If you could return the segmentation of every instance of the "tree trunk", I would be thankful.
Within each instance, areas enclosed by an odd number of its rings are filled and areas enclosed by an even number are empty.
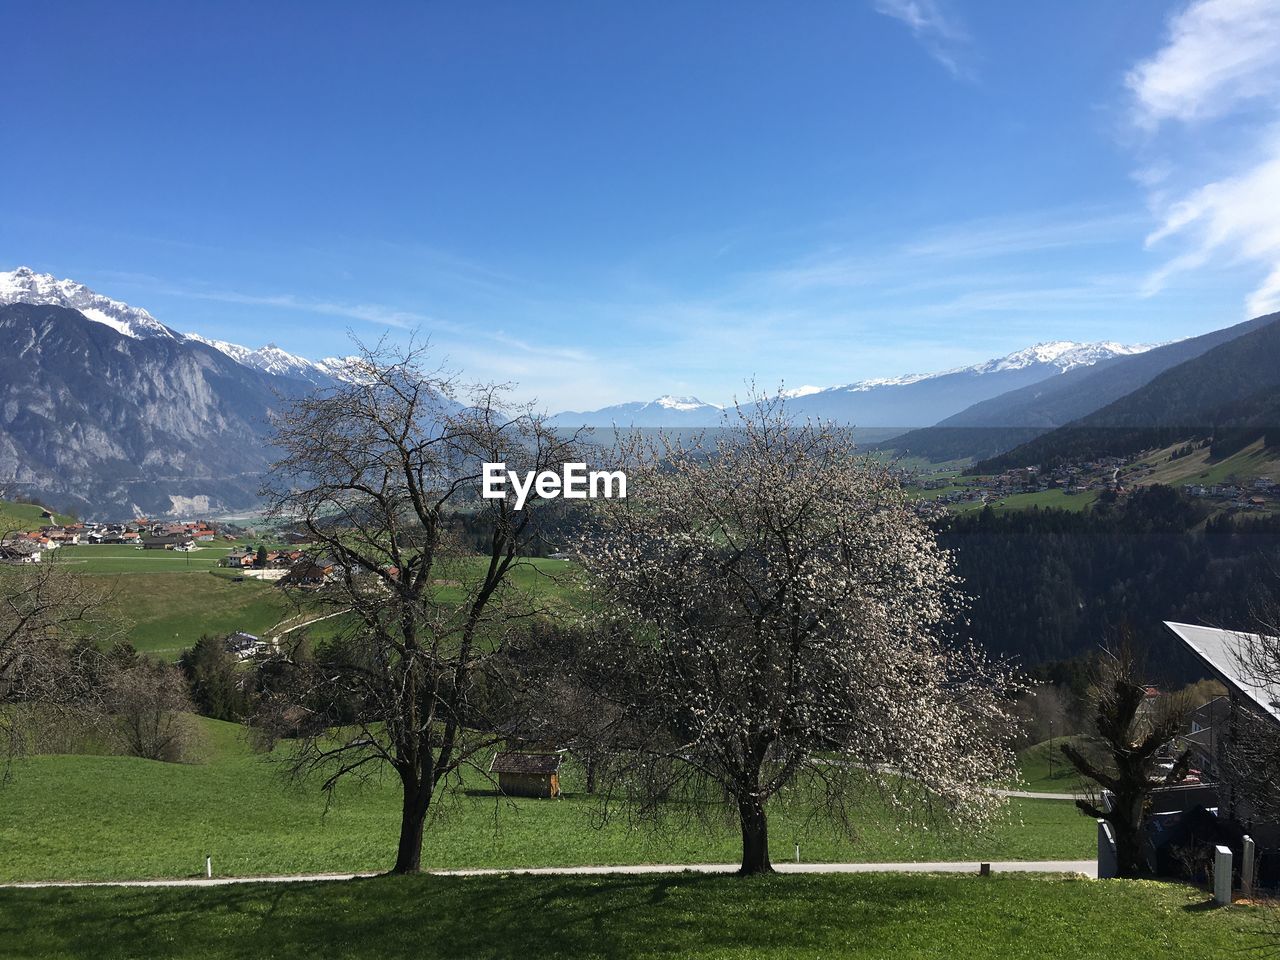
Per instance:
[[[1146,872],[1142,856],[1144,841],[1143,822],[1146,797],[1140,794],[1135,797],[1126,797],[1123,801],[1117,796],[1113,801],[1116,819],[1112,820],[1112,827],[1115,835],[1119,876],[1123,878],[1138,878]]]
[[[743,843],[743,848],[740,875],[772,873],[773,869],[769,858],[767,817],[763,804],[757,794],[745,794],[739,801],[739,806]]]
[[[391,873],[400,874],[415,874],[421,871],[421,854],[426,816],[431,798],[430,785],[403,779],[402,813],[397,858]]]

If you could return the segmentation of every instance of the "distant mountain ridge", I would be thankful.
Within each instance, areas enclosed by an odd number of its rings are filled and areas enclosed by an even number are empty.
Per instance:
[[[695,397],[665,395],[650,401],[618,404],[591,411],[568,411],[557,414],[550,418],[554,425],[568,428],[584,426],[598,428],[642,426],[647,427],[711,427],[720,425],[724,410],[720,406],[702,401]]]
[[[1160,373],[1141,387],[1108,404],[994,458],[979,463],[974,470],[988,472],[1026,465],[1051,465],[1062,461],[1096,459],[1103,456],[1123,456],[1185,440],[1212,438],[1220,456],[1262,437],[1271,445],[1280,445],[1280,312],[1262,317],[1230,329],[1248,328],[1242,333]]]
[[[980,363],[940,372],[871,379],[829,388],[807,386],[784,392],[789,410],[798,415],[819,417],[858,427],[907,429],[927,425],[976,403],[1016,389],[1121,357],[1138,355],[1154,348],[1150,344],[1126,345],[1113,342],[1081,343],[1070,341],[1049,341]],[[554,415],[553,421],[559,426],[712,427],[721,424],[722,407],[693,398],[664,396],[653,401],[618,404],[592,411],[568,411]]]
[[[984,459],[997,456],[1054,429],[1088,415],[1138,390],[1166,371],[1272,323],[1274,316],[1263,316],[1199,336],[1161,345],[1139,353],[1109,357],[1096,363],[1067,370],[1061,377],[1047,379],[973,405],[926,428],[915,430],[880,444],[901,454],[924,457],[938,462],[966,458]]]
[[[34,271],[30,267],[20,266],[11,272],[0,271],[0,304],[25,303],[35,305],[54,305],[76,310],[90,320],[104,324],[122,335],[135,339],[158,337],[202,343],[223,353],[238,363],[274,375],[301,379],[321,384],[343,379],[348,358],[330,358],[314,361],[288,353],[273,344],[254,349],[193,333],[181,334],[159,321],[146,310],[102,295],[77,282]]]

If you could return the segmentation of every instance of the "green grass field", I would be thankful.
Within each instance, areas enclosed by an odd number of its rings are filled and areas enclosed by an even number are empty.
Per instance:
[[[34,530],[51,523],[72,523],[72,517],[56,513],[53,522],[41,517],[43,508],[39,505],[0,500],[0,535],[12,532]]]
[[[237,582],[199,569],[188,573],[123,572],[116,575],[102,573],[85,575],[85,581],[111,594],[110,612],[132,624],[128,639],[140,651],[171,658],[193,645],[202,634],[224,635],[241,629],[259,636],[296,611],[289,597],[274,584],[251,580]]]
[[[137,546],[125,545],[73,545],[60,548],[57,552],[56,561],[76,571],[88,574],[139,573],[181,573],[213,570],[232,548],[224,545],[210,544],[201,546],[190,552],[159,550],[145,550]]]
[[[1056,489],[1029,493],[1008,495],[991,504],[994,511],[1001,512],[1030,509],[1034,507],[1058,509],[1072,511],[1083,511],[1097,500],[1098,491],[1092,490],[1074,494],[1068,494]],[[952,507],[958,512],[963,512],[982,509],[984,505],[980,503],[964,503]]]
[[[0,789],[0,881],[48,879],[128,879],[195,875],[210,854],[220,875],[246,876],[288,873],[384,870],[391,863],[398,824],[398,785],[389,779],[346,790],[327,813],[315,784],[296,789],[283,782],[278,766],[249,751],[238,726],[201,719],[204,763],[166,764],[125,757],[41,756],[15,762],[11,781]],[[734,824],[718,822],[711,832],[673,819],[668,830],[655,834],[617,819],[599,828],[599,800],[578,792],[577,778],[567,771],[565,800],[509,800],[496,796],[478,774],[443,798],[425,844],[424,863],[437,867],[567,866],[584,864],[737,862],[741,839]],[[775,859],[792,860],[797,841],[806,861],[864,861],[988,859],[1082,859],[1094,853],[1094,826],[1065,802],[1044,800],[1014,800],[1008,821],[985,834],[943,829],[919,831],[901,827],[879,798],[867,798],[857,810],[858,838],[851,842],[828,827],[806,825],[808,810],[776,802],[771,806],[771,840]]]
[[[1077,742],[1083,738],[1077,737],[1064,738],[1058,737],[1053,742],[1045,741],[1031,746],[1019,752],[1022,776],[1025,783],[1020,785],[1020,789],[1039,792],[1058,793],[1073,793],[1082,789],[1084,783],[1060,751],[1061,744],[1068,741]]]
[[[1249,484],[1259,476],[1280,477],[1280,460],[1272,449],[1267,448],[1263,440],[1258,440],[1226,458],[1216,461],[1209,461],[1209,447],[1202,447],[1183,457],[1170,460],[1170,455],[1184,444],[1175,444],[1150,454],[1133,465],[1127,473],[1140,476],[1139,482],[1143,484],[1159,483],[1177,487],[1187,484],[1211,485],[1228,482]]]
[[[57,550],[57,561],[86,576],[86,582],[113,594],[112,613],[132,623],[129,640],[141,651],[174,658],[203,634],[224,635],[240,629],[260,636],[296,613],[297,596],[290,596],[273,583],[247,578],[237,583],[232,571],[215,566],[229,548],[218,546],[202,549],[187,555],[170,551],[142,551],[130,546],[69,546]],[[560,560],[530,559],[514,568],[511,584],[555,605],[573,603],[579,592],[573,564]],[[335,634],[343,625],[340,617],[316,626],[314,635],[321,638]],[[445,578],[439,589],[442,600],[461,592]]]
[[[1248,906],[1206,910],[1206,894],[1191,888],[1140,881],[1095,881],[1038,876],[816,875],[748,878],[686,874],[592,877],[518,876],[376,878],[339,882],[187,889],[0,890],[0,943],[8,958],[94,957],[251,958],[451,958],[606,957],[827,958],[919,960],[923,958],[1061,960],[1138,960],[1262,956],[1277,934],[1267,910]]]

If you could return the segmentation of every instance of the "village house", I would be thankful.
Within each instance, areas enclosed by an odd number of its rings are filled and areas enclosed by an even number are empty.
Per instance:
[[[24,539],[13,539],[0,542],[0,563],[12,564],[40,563],[43,551],[40,546]]]
[[[291,566],[286,576],[282,578],[280,582],[282,586],[305,586],[316,587],[321,585],[334,575],[337,568],[337,562],[330,558],[316,559],[303,555]]]
[[[1280,882],[1280,824],[1271,813],[1260,813],[1250,798],[1264,793],[1274,796],[1275,784],[1250,782],[1251,773],[1232,770],[1231,758],[1241,730],[1273,729],[1273,735],[1280,738],[1280,689],[1259,681],[1243,667],[1245,651],[1258,635],[1167,621],[1165,625],[1228,690],[1228,695],[1211,701],[1192,715],[1189,731],[1182,738],[1206,773],[1214,772],[1213,796],[1200,801],[1216,810],[1218,817],[1247,831],[1259,846],[1260,875],[1271,884]]]
[[[226,651],[234,655],[238,660],[246,660],[269,649],[269,644],[255,635],[242,631],[237,631],[224,638],[223,644]]]

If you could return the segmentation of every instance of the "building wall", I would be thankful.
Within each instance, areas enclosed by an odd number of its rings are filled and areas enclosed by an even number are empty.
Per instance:
[[[554,797],[559,795],[558,779],[555,775],[521,774],[499,773],[499,788],[505,794],[511,796],[536,797]]]

